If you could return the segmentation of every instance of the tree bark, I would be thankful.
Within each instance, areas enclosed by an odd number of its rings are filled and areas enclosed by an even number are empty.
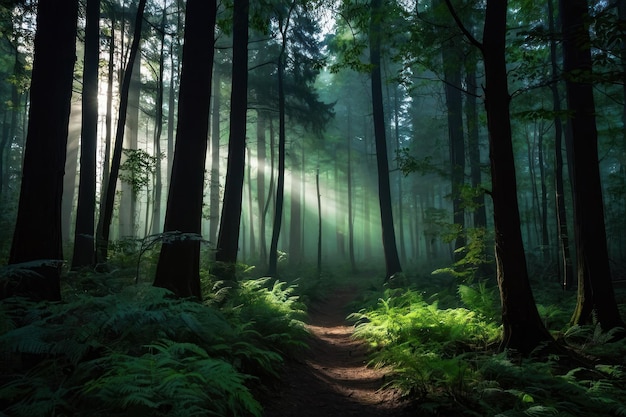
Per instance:
[[[237,260],[242,203],[242,199],[245,165],[245,153],[247,102],[248,58],[248,26],[249,0],[234,0],[232,78],[230,125],[230,130],[227,167],[222,210],[215,260],[220,263],[218,277],[227,281],[236,281],[235,264]]]
[[[34,59],[30,93],[30,104],[28,128],[17,217],[9,260],[9,265],[40,260],[52,260],[52,262],[27,268],[35,273],[22,277],[15,287],[5,289],[4,295],[24,295],[36,300],[60,300],[60,262],[63,258],[61,228],[61,202],[63,191],[63,182],[74,67],[78,9],[78,0],[40,0],[38,4],[37,27],[34,44]]]
[[[381,71],[381,24],[383,12],[382,7],[382,0],[372,0],[371,7],[371,16],[369,32],[370,52],[371,79],[373,114],[378,174],[378,187],[382,232],[382,240],[385,259],[385,283],[394,275],[402,271],[397,249],[391,204],[391,195],[389,177],[389,165],[388,161],[385,131],[385,119],[383,105]]]
[[[96,164],[98,109],[98,80],[100,33],[99,29],[100,11],[100,0],[87,0],[86,13],[85,42],[85,51],[83,77],[82,116],[80,157],[80,172],[74,246],[72,265],[73,269],[91,266],[95,263],[95,216],[96,194]]]
[[[482,51],[485,70],[485,104],[490,146],[490,159],[494,216],[495,250],[497,277],[501,300],[503,331],[502,349],[512,349],[526,356],[543,343],[554,340],[543,324],[537,310],[529,280],[521,232],[510,118],[510,96],[508,92],[507,70],[505,56],[506,29],[508,2],[501,0],[487,0],[482,43],[478,43],[463,26],[450,4],[450,0],[446,0],[446,4],[470,41]]]
[[[552,340],[551,336],[544,326],[538,313],[530,285],[521,233],[509,108],[510,104],[505,56],[505,41],[507,14],[507,1],[499,0],[488,0],[483,36],[483,52],[486,82],[485,93],[486,97],[485,102],[490,140],[490,156],[492,179],[492,192],[494,212],[497,276],[502,305],[503,339],[502,347],[516,350],[524,354],[528,354],[543,342]]]
[[[604,219],[604,211],[598,158],[597,137],[592,78],[592,65],[588,24],[588,5],[586,0],[571,0],[567,2],[559,1],[564,38],[563,46],[564,58],[564,73],[566,85],[568,109],[571,114],[572,137],[574,216],[578,280],[578,297],[576,309],[572,321],[578,324],[589,323],[594,317],[605,331],[617,327],[624,327],[615,298],[612,285]]]
[[[286,29],[283,35],[283,45],[278,60],[278,75],[277,79],[278,85],[279,129],[278,171],[276,197],[273,228],[270,249],[267,275],[271,277],[278,277],[278,243],[280,235],[282,220],[284,196],[285,154],[285,106],[284,77]]]
[[[168,289],[178,296],[202,298],[199,273],[200,243],[196,238],[201,232],[204,178],[209,126],[209,117],[214,51],[214,37],[216,14],[216,0],[187,0],[185,19],[185,29],[175,150],[165,219],[164,232],[179,232],[192,235],[183,235],[169,242],[165,241],[161,248],[154,285]]]
[[[156,111],[154,141],[154,156],[156,157],[153,199],[152,224],[150,229],[152,234],[156,234],[162,231],[161,220],[162,180],[161,155],[161,139],[164,115],[163,108],[165,83],[164,85],[165,55],[165,38],[167,2],[164,0],[160,29],[159,27],[160,37],[159,68],[158,73],[157,93],[155,111]]]

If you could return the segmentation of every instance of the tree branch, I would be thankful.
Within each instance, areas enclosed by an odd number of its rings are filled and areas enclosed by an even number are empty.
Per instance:
[[[450,0],[445,0],[445,3],[451,15],[459,28],[466,37],[470,43],[477,47],[482,52],[484,47],[482,43],[477,40],[467,29],[460,19],[453,6]]]

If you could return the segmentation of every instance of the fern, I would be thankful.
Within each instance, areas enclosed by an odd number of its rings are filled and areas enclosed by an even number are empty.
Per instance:
[[[241,281],[239,293],[230,300],[230,306],[225,312],[232,320],[252,326],[259,336],[257,343],[261,346],[270,345],[280,353],[287,355],[299,348],[307,346],[304,341],[308,334],[303,321],[306,316],[303,305],[295,293],[295,286],[288,286],[285,282],[275,281],[270,284],[270,277],[266,277],[258,279]]]
[[[477,312],[489,321],[496,321],[499,315],[499,311],[496,305],[499,296],[496,293],[496,289],[492,287],[488,287],[486,281],[482,281],[475,285],[459,285],[458,292],[462,302],[471,310]]]
[[[220,311],[216,306],[172,297],[169,291],[143,284],[126,288],[120,292],[97,296],[67,292],[65,303],[35,303],[17,298],[5,300],[0,308],[3,330],[0,334],[0,357],[11,359],[2,363],[13,374],[0,375],[0,413],[17,416],[62,414],[100,416],[118,415],[189,416],[260,415],[260,407],[249,388],[271,377],[276,379],[283,353],[305,345],[306,330],[301,319],[306,314],[292,287],[278,281],[269,287],[267,279],[243,285]]]
[[[85,386],[85,394],[102,403],[108,413],[122,413],[132,407],[140,407],[152,415],[162,415],[162,410],[168,410],[168,414],[189,415],[226,415],[230,413],[257,416],[261,416],[261,407],[244,384],[250,377],[239,373],[233,366],[223,360],[213,358],[202,348],[196,344],[165,341],[145,346],[148,352],[139,357],[121,354],[111,355],[103,365],[111,370]],[[196,414],[189,411],[196,410]]]

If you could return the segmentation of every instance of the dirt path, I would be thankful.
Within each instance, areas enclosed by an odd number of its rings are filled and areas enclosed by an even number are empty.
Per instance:
[[[311,333],[310,349],[304,352],[299,361],[291,361],[287,365],[280,385],[275,388],[275,395],[267,399],[265,417],[331,417],[348,416],[371,417],[401,417],[411,415],[395,392],[391,390],[381,390],[385,377],[385,372],[366,367],[367,353],[365,345],[351,338],[352,326],[344,319],[349,312],[346,307],[354,298],[356,294],[355,289],[342,289],[334,292],[325,302],[310,306],[308,328]]]

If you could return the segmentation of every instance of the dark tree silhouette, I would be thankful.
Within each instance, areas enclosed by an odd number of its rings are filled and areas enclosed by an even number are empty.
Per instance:
[[[521,231],[510,117],[510,98],[508,87],[505,53],[505,44],[508,1],[499,0],[487,0],[482,43],[478,42],[464,26],[455,12],[449,0],[445,1],[457,23],[469,40],[482,52],[485,70],[485,105],[489,135],[492,188],[491,193],[493,201],[497,276],[502,308],[503,338],[501,348],[512,349],[527,354],[544,342],[553,340],[539,316],[530,285]]]
[[[233,44],[230,130],[227,167],[222,210],[215,259],[218,263],[216,273],[220,278],[230,281],[235,281],[235,265],[237,260],[245,167],[245,154],[248,78],[248,26],[249,0],[234,0],[233,19]]]
[[[276,199],[275,208],[274,223],[270,247],[268,275],[272,277],[276,277],[278,273],[278,241],[280,236],[283,212],[285,173],[285,145],[286,141],[285,122],[285,102],[284,79],[284,73],[286,62],[286,56],[287,34],[291,14],[295,5],[295,1],[293,1],[286,16],[281,16],[279,26],[282,38],[282,42],[280,52],[278,58],[277,72],[278,94],[279,128],[279,139],[278,172]]]
[[[369,32],[372,100],[376,154],[378,173],[378,188],[381,217],[382,237],[386,271],[385,281],[395,274],[402,271],[397,250],[393,218],[389,177],[389,167],[385,129],[385,119],[383,105],[381,70],[381,36],[382,27],[381,23],[383,15],[382,0],[373,0],[371,4],[371,14]]]
[[[96,194],[96,159],[98,111],[98,77],[100,34],[99,28],[100,12],[100,0],[88,0],[86,7],[85,46],[83,77],[81,141],[80,152],[80,170],[76,222],[72,265],[74,269],[93,265],[95,260],[95,216]]]
[[[164,232],[180,232],[188,234],[200,235],[201,228],[204,182],[204,173],[209,125],[210,105],[214,51],[214,35],[216,15],[216,0],[188,0],[185,17],[185,28],[175,150],[167,204]],[[167,240],[162,244],[154,285],[169,289],[179,296],[201,298],[199,271],[200,243],[197,239],[189,239],[187,234],[177,239]]]
[[[120,91],[120,98],[119,113],[117,125],[115,141],[109,174],[109,176],[103,187],[103,199],[96,231],[96,263],[106,263],[109,241],[110,227],[113,214],[116,186],[118,178],[121,160],[122,150],[129,98],[129,92],[132,78],[133,68],[139,52],[139,48],[141,37],[141,30],[146,0],[139,0],[135,21],[133,39],[130,49],[129,56]]]
[[[606,238],[602,190],[599,170],[596,125],[589,29],[587,25],[588,19],[588,4],[586,0],[559,1],[563,33],[564,73],[566,88],[568,109],[571,113],[573,182],[574,206],[574,220],[578,281],[578,301],[572,322],[579,324],[587,323],[592,320],[592,314],[604,330],[625,326],[618,310],[613,290]]]
[[[481,161],[479,137],[479,121],[477,109],[477,93],[476,64],[472,58],[466,58],[465,69],[466,74],[465,81],[467,92],[466,96],[465,109],[467,129],[467,146],[470,168],[471,185],[475,189],[482,187]],[[475,207],[473,215],[474,228],[487,228],[487,218],[485,204],[485,196],[481,189],[473,200]]]
[[[462,259],[463,254],[457,250],[465,246],[465,215],[461,193],[465,178],[465,145],[463,129],[462,80],[462,52],[457,38],[451,38],[445,42],[442,48],[442,60],[444,68],[444,87],[446,100],[450,164],[450,173],[452,194],[453,216],[453,223],[460,229],[455,241],[454,251],[456,260]]]
[[[38,3],[37,28],[34,44],[34,59],[30,95],[30,110],[17,218],[9,260],[9,264],[43,260],[59,261],[63,259],[61,228],[61,203],[71,98],[72,91],[78,9],[78,0],[42,0]],[[17,286],[8,289],[8,295],[16,294],[29,296],[37,300],[60,300],[60,261],[29,267],[31,272],[21,277]]]
[[[571,289],[573,278],[573,269],[567,224],[567,213],[566,209],[563,172],[564,168],[562,149],[563,129],[563,123],[561,115],[561,100],[558,86],[556,82],[551,82],[550,89],[552,94],[553,110],[555,115],[554,122],[555,140],[554,144],[555,154],[555,201],[557,216],[557,229],[561,256],[563,264],[561,284],[564,289]],[[557,80],[559,68],[558,64],[557,47],[557,41],[553,35],[550,40],[550,57],[551,73],[553,81]],[[554,0],[547,0],[549,33],[556,33],[556,19],[554,15]]]

